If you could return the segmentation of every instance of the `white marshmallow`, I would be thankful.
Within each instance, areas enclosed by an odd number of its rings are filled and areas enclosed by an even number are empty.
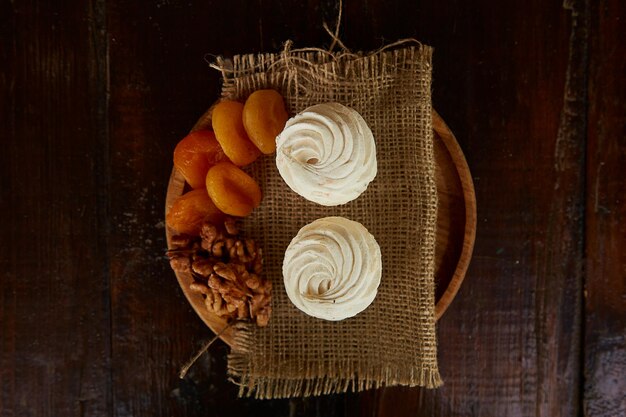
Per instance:
[[[306,199],[325,206],[334,206],[346,203],[355,199],[364,192],[377,173],[376,147],[372,132],[360,114],[354,110],[338,103],[328,103],[311,106],[287,121],[284,129],[277,138],[277,150],[276,163],[281,176],[291,189]]]
[[[308,315],[326,320],[337,321],[354,316],[368,307],[376,296],[382,273],[382,264],[380,247],[374,238],[362,224],[342,217],[326,217],[315,221],[301,228],[286,250],[283,265],[283,273],[284,283],[288,297],[296,307]]]

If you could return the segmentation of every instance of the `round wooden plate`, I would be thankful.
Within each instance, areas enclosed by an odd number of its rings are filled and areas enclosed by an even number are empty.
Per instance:
[[[435,266],[436,300],[435,315],[438,320],[450,305],[461,285],[468,267],[474,245],[476,226],[476,202],[472,178],[464,156],[453,134],[438,114],[433,110],[434,149],[436,168],[435,172],[438,197],[437,233]],[[220,337],[229,347],[233,345],[234,328],[223,329],[227,326],[227,322],[206,310],[202,296],[191,291],[188,286],[194,281],[190,273],[176,273],[178,281],[187,299],[197,314],[214,333],[223,332]],[[166,198],[166,214],[170,208],[174,200],[184,192],[185,182],[181,174],[174,168],[169,181]],[[192,131],[211,128],[211,108],[197,122]],[[167,244],[171,247],[172,230],[166,228]]]

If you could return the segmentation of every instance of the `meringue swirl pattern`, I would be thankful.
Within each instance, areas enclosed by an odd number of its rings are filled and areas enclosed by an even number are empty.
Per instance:
[[[287,121],[284,129],[277,138],[277,148],[276,165],[283,179],[294,192],[309,200],[325,206],[334,206],[344,204],[355,199],[364,192],[377,173],[376,147],[372,132],[363,118],[358,112],[339,103],[326,103],[309,107],[297,115]]]
[[[342,320],[356,315],[368,307],[376,296],[382,273],[382,264],[380,247],[374,238],[362,224],[342,217],[326,217],[315,221],[301,228],[286,250],[283,265],[283,275],[286,292],[292,303],[299,309],[310,316],[331,321]]]

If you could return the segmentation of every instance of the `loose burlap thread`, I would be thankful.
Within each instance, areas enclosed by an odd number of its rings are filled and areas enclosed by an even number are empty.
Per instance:
[[[403,43],[368,54],[332,53],[321,50],[292,50],[289,41],[281,53],[237,56],[230,60],[218,60],[215,66],[223,73],[223,98],[242,100],[255,90],[272,87],[283,95],[290,114],[295,114],[314,104],[336,101],[357,110],[372,129],[376,141],[378,165],[377,177],[359,198],[342,206],[326,207],[307,201],[290,190],[278,173],[274,156],[262,157],[249,167],[250,174],[259,182],[264,194],[263,202],[243,224],[244,234],[257,240],[264,250],[264,273],[273,283],[272,315],[269,326],[240,325],[228,361],[228,374],[240,387],[239,395],[272,398],[318,395],[397,385],[436,387],[442,384],[438,369],[434,308],[434,263],[437,199],[435,186],[431,105],[431,48],[416,42]],[[316,219],[331,216],[342,216],[362,223],[375,237],[381,248],[383,263],[382,281],[376,298],[370,307],[355,317],[338,322],[323,321],[304,314],[291,304],[283,287],[282,264],[285,249],[301,227]]]

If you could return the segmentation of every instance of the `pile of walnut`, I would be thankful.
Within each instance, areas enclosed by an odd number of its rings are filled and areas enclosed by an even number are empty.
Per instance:
[[[239,237],[235,222],[232,218],[227,218],[222,225],[216,226],[208,222],[203,223],[200,237],[192,237],[184,234],[172,237],[172,248],[167,253],[172,268],[176,271],[193,273],[194,281],[190,286],[191,290],[203,295],[207,309],[222,318],[239,320],[251,319],[261,326],[267,326],[271,312],[271,283],[259,276],[262,270],[262,252],[251,239],[243,239]]]

